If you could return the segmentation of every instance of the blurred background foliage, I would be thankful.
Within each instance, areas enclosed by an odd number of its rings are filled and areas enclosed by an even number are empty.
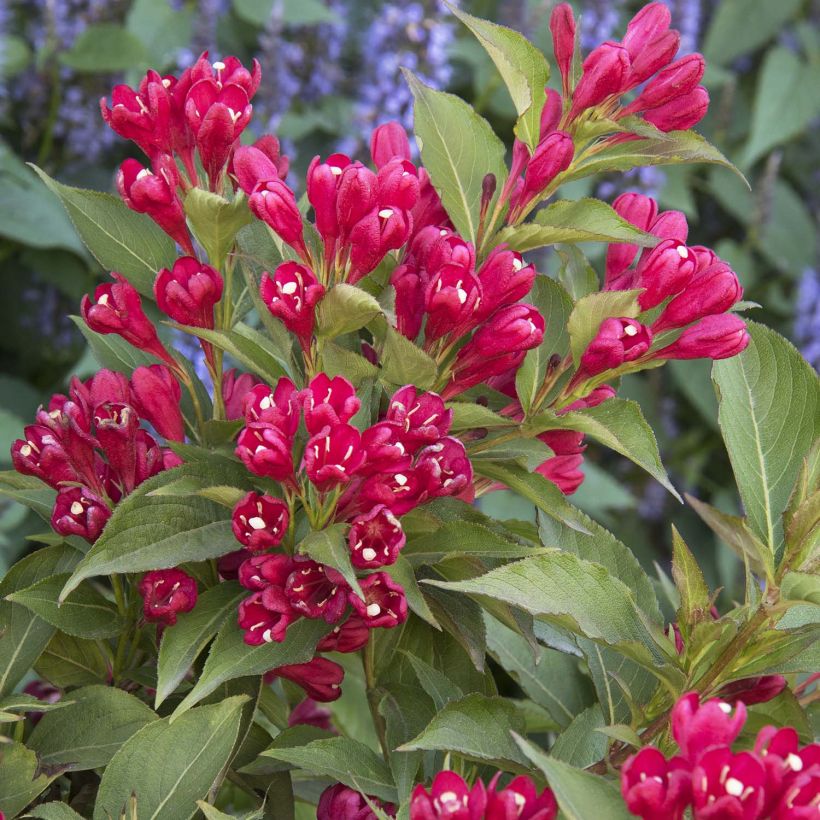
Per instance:
[[[201,52],[260,59],[264,73],[248,138],[276,132],[292,162],[291,183],[297,187],[311,156],[339,150],[365,158],[371,127],[393,117],[412,127],[411,97],[398,68],[406,65],[436,87],[454,91],[470,101],[508,141],[515,113],[494,67],[480,45],[434,0],[389,3],[378,0],[0,0],[0,278],[0,468],[8,468],[8,448],[39,404],[76,374],[85,376],[95,368],[68,314],[76,312],[80,297],[103,274],[83,248],[60,205],[23,163],[33,161],[63,182],[110,191],[114,170],[130,149],[101,122],[98,102],[117,81],[135,85],[148,66],[172,74],[191,64]],[[733,174],[713,166],[652,169],[567,186],[564,196],[594,195],[609,200],[631,188],[658,197],[662,207],[684,210],[691,226],[689,243],[710,245],[738,271],[748,299],[762,305],[751,315],[791,338],[815,367],[820,366],[820,267],[817,240],[820,180],[820,0],[666,0],[682,37],[682,53],[701,50],[709,61],[705,81],[712,99],[709,116],[697,127],[743,170],[751,183],[751,193]],[[691,513],[623,459],[593,446],[586,454],[586,482],[572,499],[627,542],[649,568],[667,565],[671,521],[698,553],[712,585],[735,598],[742,575],[735,558]],[[675,485],[733,513],[738,503],[727,458],[718,435],[709,362],[680,362],[624,380],[620,394],[639,401],[657,436]],[[537,0],[463,0],[468,11],[522,30],[549,55],[548,20],[553,3]],[[578,0],[583,50],[621,33],[626,20],[642,3],[623,0]],[[0,506],[0,575],[26,547],[25,538],[39,527],[19,506]],[[501,517],[529,517],[532,511],[499,492],[484,503]],[[537,259],[542,271],[555,271],[560,260],[554,252]],[[602,248],[584,247],[592,266],[602,267]]]

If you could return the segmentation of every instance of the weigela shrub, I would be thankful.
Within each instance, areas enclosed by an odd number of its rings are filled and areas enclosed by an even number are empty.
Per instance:
[[[509,153],[487,123],[465,103],[407,76],[415,101],[416,161],[408,134],[394,121],[373,130],[370,158],[316,156],[296,181],[274,135],[247,140],[261,69],[204,55],[178,78],[149,71],[135,89],[120,84],[100,106],[106,123],[146,155],[125,161],[115,175],[119,199],[46,181],[62,199],[89,248],[111,275],[80,303],[82,329],[104,369],[50,400],[14,444],[2,492],[32,507],[54,530],[1,583],[6,630],[0,633],[0,715],[13,727],[0,751],[0,809],[11,817],[34,804],[61,801],[61,816],[174,818],[249,810],[249,816],[294,817],[295,800],[324,820],[408,817],[412,820],[549,820],[561,810],[569,817],[817,818],[820,763],[803,707],[816,698],[815,628],[817,507],[817,379],[783,339],[743,320],[742,285],[728,262],[690,240],[686,217],[637,192],[612,202],[553,199],[567,184],[595,174],[650,164],[729,161],[692,130],[709,108],[700,54],[675,59],[679,40],[666,5],[652,2],[631,20],[622,39],[580,54],[571,8],[560,3],[550,18],[558,83],[548,87],[548,60],[518,33],[453,10],[488,50],[520,113]],[[617,396],[623,377],[673,359],[713,359],[722,428],[748,518],[737,518],[690,499],[698,514],[744,558],[747,598],[722,613],[684,539],[675,531],[672,576],[652,582],[626,545],[566,501],[582,482],[587,436],[634,461],[675,494],[639,406]],[[537,507],[537,522],[492,519],[481,510],[481,496],[510,489]],[[170,329],[198,338],[210,385],[172,345]],[[537,269],[532,250],[557,244],[563,264],[553,277]],[[590,241],[607,246],[601,281],[576,245]],[[32,667],[40,680],[13,695]]]

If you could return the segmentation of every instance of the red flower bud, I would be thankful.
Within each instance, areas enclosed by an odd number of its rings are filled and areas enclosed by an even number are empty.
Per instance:
[[[321,237],[326,241],[339,236],[340,230],[337,214],[337,198],[340,181],[344,170],[352,164],[350,159],[346,154],[337,153],[330,155],[323,163],[318,156],[314,157],[309,166],[306,179],[308,200],[314,209],[316,227]]]
[[[352,163],[343,169],[338,185],[336,202],[337,212],[337,219],[341,235],[346,238],[354,226],[370,212],[377,208],[378,181],[376,175],[360,163]]]
[[[570,119],[575,118],[586,109],[599,105],[609,97],[622,93],[628,85],[631,70],[629,52],[619,44],[607,41],[596,48],[588,55],[583,64],[583,73],[574,91]]]
[[[261,297],[271,314],[280,319],[288,330],[298,337],[304,349],[309,346],[315,324],[315,307],[324,295],[325,289],[311,270],[305,266],[293,261],[288,261],[279,265],[273,274],[265,272],[262,277],[260,288]]]
[[[249,207],[256,217],[263,221],[270,227],[288,244],[298,251],[304,257],[308,257],[303,237],[303,222],[293,191],[283,182],[277,178],[260,182],[249,198]]]
[[[681,758],[673,758],[667,761],[658,749],[648,745],[628,759],[621,770],[621,793],[629,811],[643,820],[680,820],[685,809],[691,801],[691,775],[687,765]]]
[[[312,435],[319,433],[323,428],[347,423],[358,411],[361,405],[352,384],[342,376],[337,376],[332,379],[323,373],[319,373],[311,381],[308,387],[301,394],[305,422],[308,432]]]
[[[325,658],[317,657],[306,663],[281,666],[271,670],[272,677],[285,677],[303,688],[309,697],[318,702],[332,702],[341,696],[341,684],[344,678],[344,668],[338,664]]]
[[[427,289],[426,300],[427,322],[425,326],[425,339],[430,342],[447,335],[454,339],[459,338],[479,323],[478,311],[482,301],[482,291],[480,282],[475,275],[454,265],[447,265],[432,279]]]
[[[455,496],[464,491],[472,482],[473,474],[472,467],[463,444],[460,440],[450,436],[445,436],[435,443],[427,446],[419,454],[415,472],[422,477],[429,497]]]
[[[576,492],[585,479],[585,475],[580,468],[583,462],[583,456],[579,454],[565,455],[555,456],[546,460],[536,468],[536,472],[557,486],[564,495],[570,495]]]
[[[486,318],[497,309],[517,302],[529,293],[535,280],[536,272],[533,264],[525,264],[520,254],[500,246],[492,251],[478,272],[483,295],[483,301],[479,308],[479,316]]]
[[[413,243],[413,254],[420,266],[432,275],[438,272],[448,265],[458,267],[468,272],[472,272],[475,267],[475,249],[472,243],[466,241],[456,234],[448,230],[431,226],[418,234]]]
[[[413,263],[406,263],[396,267],[391,276],[391,283],[396,291],[395,309],[398,331],[411,340],[415,339],[420,331],[424,316],[424,289],[418,268]]]
[[[337,626],[318,643],[317,650],[323,652],[330,652],[335,651],[343,653],[350,653],[358,651],[366,645],[369,639],[369,629],[361,618],[353,612],[348,617],[343,624]]]
[[[137,160],[128,159],[123,162],[116,175],[116,184],[118,192],[127,206],[134,211],[147,214],[151,219],[189,254],[195,255],[182,203],[176,191],[179,181],[179,177],[174,160],[170,155],[156,155],[152,162],[152,170],[143,167]]]
[[[347,483],[364,461],[364,452],[361,446],[361,436],[357,429],[348,424],[339,424],[332,427],[327,427],[309,439],[305,448],[303,466],[307,477],[321,492],[336,486]]]
[[[243,373],[237,374],[236,368],[232,368],[223,374],[222,387],[222,394],[226,417],[229,420],[241,419],[244,414],[244,397],[252,388],[261,383],[256,377],[249,373]]]
[[[167,367],[158,364],[138,367],[132,374],[130,386],[133,403],[140,416],[150,422],[160,435],[171,441],[184,441],[184,422],[180,408],[181,392],[180,385]]]
[[[625,109],[625,113],[633,113],[662,106],[687,94],[695,88],[703,77],[705,66],[705,62],[703,56],[697,52],[681,58],[659,72],[645,87],[637,98]]]
[[[236,149],[232,159],[232,170],[240,188],[248,197],[256,191],[257,187],[262,188],[266,182],[281,178],[277,164],[273,158],[259,147],[255,146],[241,146]]]
[[[563,91],[565,96],[569,97],[571,69],[574,54],[576,26],[572,9],[568,3],[560,3],[552,11],[549,25],[552,36],[555,61],[561,74]]]
[[[740,701],[747,705],[767,702],[778,696],[786,688],[787,682],[783,675],[766,675],[738,680],[724,686],[718,694],[721,698],[730,702]]]
[[[635,87],[654,75],[661,69],[669,65],[674,58],[678,50],[680,42],[680,34],[674,30],[668,30],[660,34],[645,46],[636,51],[628,47],[631,65],[628,87]]]
[[[666,132],[677,130],[685,130],[694,126],[706,115],[709,104],[709,94],[703,86],[697,86],[693,90],[682,96],[653,109],[646,111],[643,116],[645,120],[660,130]]]
[[[56,489],[60,483],[78,481],[79,477],[59,439],[51,429],[43,425],[30,425],[24,428],[25,439],[19,439],[13,442],[11,449],[12,467],[21,474],[35,476]]]
[[[418,506],[426,495],[426,489],[421,478],[412,467],[401,466],[394,472],[382,473],[370,476],[361,486],[357,498],[357,509],[371,509],[375,505],[382,504],[397,516],[402,515]]]
[[[135,445],[139,428],[139,418],[134,408],[127,404],[111,402],[106,402],[96,408],[94,418],[97,438],[111,467],[116,471],[126,493],[131,492],[137,485],[138,466],[137,462],[138,456]]]
[[[258,384],[245,394],[243,401],[243,413],[248,424],[258,422],[272,425],[281,431],[286,438],[292,439],[296,432],[299,424],[300,412],[298,391],[292,381],[285,377],[278,379],[277,386],[273,389],[262,383]]]
[[[320,798],[317,809],[317,820],[376,820],[376,816],[369,806],[374,805],[390,817],[394,817],[396,809],[394,805],[385,803],[372,796],[365,797],[360,793],[340,783],[338,783],[325,789]]]
[[[684,757],[694,763],[704,752],[715,747],[728,746],[737,738],[746,721],[746,709],[742,702],[737,702],[734,709],[726,702],[714,698],[701,704],[698,692],[689,692],[678,699],[671,713],[671,731]]]
[[[377,572],[360,579],[360,586],[365,599],[360,598],[353,592],[349,592],[349,601],[353,608],[364,621],[369,628],[392,628],[403,623],[407,617],[407,604],[403,588],[385,573]]]
[[[411,211],[418,201],[420,190],[420,185],[416,166],[408,160],[396,158],[380,167],[377,177],[378,183],[378,203],[381,208],[387,208],[394,207],[404,211]]]
[[[684,290],[669,303],[652,326],[653,334],[668,328],[682,327],[705,316],[723,313],[728,310],[742,297],[743,291],[736,275],[726,263],[719,261],[698,272]]]
[[[410,234],[411,222],[409,214],[395,207],[375,208],[354,225],[349,236],[351,269],[347,280],[353,285],[375,268],[384,257],[389,250],[397,249],[405,244]]]
[[[309,559],[296,559],[293,572],[289,575],[285,587],[285,594],[292,609],[309,618],[322,618],[329,623],[336,623],[342,616],[346,608],[349,586],[338,571]]]
[[[406,132],[399,122],[394,120],[383,124],[374,129],[371,135],[370,145],[371,155],[374,165],[379,169],[395,158],[403,160],[411,160],[411,154],[409,140]]]
[[[593,376],[608,370],[616,369],[626,362],[634,361],[646,353],[651,345],[652,337],[650,330],[635,320],[627,318],[608,318],[601,323],[598,332],[581,357],[580,370],[585,376]]]
[[[296,567],[296,563],[290,556],[281,553],[271,554],[267,553],[254,555],[248,558],[246,551],[242,550],[237,554],[242,558],[236,576],[242,586],[253,591],[262,591],[271,587],[279,591],[278,595],[273,597],[281,604],[289,606],[284,592],[284,588],[288,578]],[[268,603],[272,603],[273,599],[269,596]]]
[[[400,427],[402,440],[412,452],[421,445],[432,443],[449,433],[454,412],[446,407],[441,397],[431,392],[419,393],[413,385],[406,385],[394,393],[390,400],[385,418],[387,422],[392,422]]]
[[[640,54],[649,44],[667,31],[671,23],[671,13],[668,7],[662,2],[653,2],[641,8],[628,23],[626,33],[622,41],[623,46],[628,50],[631,56]]]
[[[235,506],[232,513],[232,530],[237,540],[251,551],[265,550],[280,545],[287,530],[290,518],[288,507],[284,502],[277,498],[249,491]]]
[[[172,626],[176,623],[178,613],[191,611],[197,602],[197,588],[196,581],[180,569],[173,568],[147,572],[140,581],[139,590],[144,600],[143,610],[146,620]]]
[[[71,486],[62,488],[58,491],[51,519],[51,526],[59,534],[65,536],[78,536],[92,543],[96,541],[112,513],[105,501],[84,487]]]
[[[694,273],[696,264],[695,257],[683,243],[673,239],[668,239],[660,242],[646,255],[642,257],[635,272],[634,282],[636,287],[645,289],[638,298],[641,309],[646,310],[657,306],[667,298],[681,292],[689,283]]]
[[[276,427],[267,423],[258,422],[249,424],[239,433],[235,453],[252,473],[279,481],[285,481],[293,478],[292,441]]]
[[[86,412],[91,413],[98,404],[108,401],[129,403],[132,394],[128,379],[124,374],[106,369],[102,369],[83,384],[78,380],[72,380],[71,392],[74,399],[83,405]]]
[[[720,818],[738,818],[742,820],[754,820],[760,817],[765,800],[766,773],[762,764],[752,753],[744,752],[735,755],[727,748],[714,748],[702,756],[692,772],[691,780],[693,793],[694,815],[699,820],[708,820]]]
[[[332,725],[332,714],[329,709],[321,706],[308,696],[292,709],[288,718],[288,726],[307,725],[314,726],[325,731],[337,734]]]
[[[173,360],[158,338],[156,329],[143,312],[139,295],[133,287],[121,274],[115,272],[111,274],[115,284],[105,283],[97,286],[94,293],[95,304],[92,303],[88,295],[84,296],[81,303],[81,312],[84,320],[90,329],[101,334],[116,333],[135,347],[150,353],[173,365]]]
[[[398,519],[384,505],[376,505],[369,512],[359,516],[353,520],[348,536],[348,542],[353,566],[359,569],[371,569],[394,564],[406,541],[406,537]]]
[[[519,202],[524,204],[546,188],[555,178],[559,174],[566,170],[572,162],[574,155],[574,145],[570,135],[562,131],[555,131],[545,137],[540,141],[527,165],[524,178],[524,186],[521,192]]]
[[[174,264],[172,270],[164,269],[159,271],[154,286],[154,291],[159,308],[171,318],[181,324],[197,327],[214,329],[214,306],[221,300],[223,289],[223,280],[218,271],[192,257],[180,257]]]
[[[459,359],[466,362],[470,357],[489,358],[504,355],[510,352],[519,352],[528,350],[540,344],[543,338],[544,326],[544,319],[534,307],[524,304],[516,304],[501,309],[479,329],[468,344],[459,351]]]
[[[750,338],[744,321],[735,314],[725,313],[703,318],[693,326],[686,328],[676,341],[656,353],[654,357],[670,359],[688,359],[701,358],[722,359],[734,356],[741,352],[747,347]]]

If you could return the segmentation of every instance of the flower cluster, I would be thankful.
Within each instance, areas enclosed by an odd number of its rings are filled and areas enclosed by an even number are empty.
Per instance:
[[[656,747],[647,746],[628,759],[621,772],[622,794],[629,810],[644,820],[681,819],[689,806],[696,820],[727,818],[792,820],[815,817],[820,793],[820,745],[815,743],[801,747],[795,729],[766,726],[759,731],[752,751],[733,752],[731,748],[746,722],[746,707],[740,700],[734,707],[722,700],[714,699],[701,703],[698,693],[690,692],[679,699],[672,712],[671,730],[681,753],[668,760]]]
[[[121,374],[103,369],[88,381],[72,380],[68,395],[54,394],[46,408],[40,407],[33,423],[24,429],[25,438],[16,440],[11,449],[13,466],[20,473],[35,476],[57,490],[51,521],[53,529],[63,536],[78,536],[92,543],[98,538],[110,516],[113,505],[148,478],[180,462],[171,450],[162,447],[141,424],[142,419],[149,422],[160,434],[171,440],[183,440],[183,421],[179,408],[180,388],[170,371],[163,365],[137,367],[130,381]]]

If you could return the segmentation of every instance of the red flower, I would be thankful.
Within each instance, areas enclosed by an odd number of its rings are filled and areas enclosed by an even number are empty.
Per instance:
[[[403,588],[395,582],[386,573],[376,572],[360,580],[359,584],[364,595],[364,600],[353,592],[349,592],[349,600],[353,608],[369,628],[391,628],[401,624],[407,619],[407,604]]]
[[[698,692],[689,692],[678,699],[671,713],[671,727],[672,733],[685,758],[694,762],[706,751],[717,746],[728,746],[737,738],[746,720],[746,709],[742,702],[737,702],[734,709],[727,703],[717,699],[712,699],[701,704]]]
[[[237,440],[236,454],[250,471],[257,475],[271,478],[277,481],[286,481],[293,478],[294,467],[292,457],[292,440],[277,427],[268,423],[258,422],[248,424],[240,433]]]
[[[621,94],[628,87],[631,71],[629,51],[621,45],[613,42],[606,42],[592,50],[583,63],[583,72],[573,94],[570,119],[574,119],[586,109],[594,107],[602,103],[610,97]]]
[[[336,623],[342,616],[346,608],[349,587],[338,571],[309,559],[299,559],[294,562],[294,567],[286,582],[285,593],[291,608],[309,618],[322,618],[329,623]]]
[[[535,267],[531,264],[525,264],[519,253],[508,250],[502,245],[492,251],[478,272],[478,277],[481,285],[483,300],[478,311],[481,318],[484,319],[500,308],[517,302],[531,290],[536,274]]]
[[[389,816],[394,818],[396,809],[394,805],[385,803],[372,796],[365,797],[360,793],[340,783],[338,783],[324,790],[320,798],[317,809],[317,820],[377,820],[377,816],[370,807],[369,803],[377,807]]]
[[[660,304],[667,298],[681,292],[689,283],[695,271],[696,259],[685,244],[675,239],[664,239],[646,255],[642,257],[636,269],[632,285],[637,288],[643,288],[644,292],[637,299],[642,310],[647,310]]]
[[[332,243],[341,231],[337,213],[337,199],[339,186],[343,172],[352,162],[346,154],[336,153],[330,155],[325,161],[321,161],[319,156],[315,156],[308,167],[306,182],[308,201],[313,205],[316,228],[323,240]]]
[[[481,780],[477,778],[471,790],[459,775],[451,771],[441,771],[436,775],[428,792],[421,783],[417,785],[412,794],[410,808],[410,820],[482,820],[487,804],[487,792]]]
[[[259,551],[280,545],[287,530],[290,518],[288,506],[280,499],[250,491],[233,509],[232,518],[232,530],[238,541],[252,551]]]
[[[406,160],[411,158],[410,146],[406,131],[397,121],[393,120],[383,124],[374,129],[371,135],[370,146],[372,160],[376,167],[380,168],[395,158]]]
[[[788,786],[772,814],[772,820],[815,820],[820,802],[820,766],[815,766],[811,769],[797,776]]]
[[[341,625],[337,625],[332,631],[321,640],[317,646],[317,650],[323,652],[330,652],[335,651],[343,653],[349,653],[357,651],[365,646],[369,639],[369,628],[357,614],[352,613]]]
[[[416,466],[416,473],[422,476],[430,497],[456,496],[466,489],[472,480],[473,471],[463,443],[455,437],[445,436],[433,444],[427,446],[420,452]]]
[[[307,258],[308,254],[303,237],[303,221],[293,191],[278,177],[259,182],[249,198],[249,206],[254,215],[270,227],[288,244],[298,251],[303,258]]]
[[[181,324],[210,329],[214,328],[214,307],[220,301],[223,291],[223,280],[218,271],[192,257],[181,257],[174,264],[172,270],[164,269],[159,271],[154,286],[154,291],[159,308],[171,318]]]
[[[184,422],[180,408],[181,390],[179,383],[167,367],[159,364],[139,367],[134,370],[130,383],[131,397],[135,408],[141,417],[150,422],[160,435],[169,440],[181,442],[185,439]]]
[[[487,786],[487,808],[484,816],[485,820],[554,820],[557,814],[557,804],[553,793],[548,787],[539,794],[534,783],[528,776],[522,775],[516,776],[504,789],[497,789],[496,785],[502,773],[498,772]]]
[[[249,373],[238,373],[234,367],[224,372],[222,383],[222,395],[227,420],[237,420],[243,417],[244,413],[243,405],[245,396],[252,388],[261,383],[255,376]]]
[[[24,428],[25,439],[19,439],[13,442],[11,449],[12,465],[17,472],[39,478],[55,489],[60,483],[68,481],[77,481],[79,477],[59,439],[50,428],[42,425],[30,425]]]
[[[353,520],[348,536],[348,542],[353,566],[359,569],[370,569],[393,564],[407,541],[399,520],[383,505],[377,505],[368,512],[359,516]]]
[[[659,750],[651,746],[646,746],[628,759],[621,770],[621,791],[626,805],[630,812],[645,820],[681,820],[684,812],[691,801],[691,773],[682,758],[673,758],[668,762]]]
[[[257,646],[264,643],[281,642],[285,639],[287,628],[301,616],[292,610],[286,604],[276,599],[269,592],[272,588],[267,588],[263,591],[257,592],[244,600],[239,604],[238,623],[239,627],[244,630],[244,642],[251,646]]]
[[[292,381],[285,377],[281,377],[273,389],[262,383],[257,384],[243,395],[243,413],[248,424],[261,423],[272,425],[281,431],[283,435],[289,439],[293,437],[298,429],[300,414],[298,391]]]
[[[180,569],[173,568],[147,572],[140,581],[139,590],[144,600],[143,610],[146,620],[172,626],[176,623],[178,613],[191,611],[195,606],[197,598],[197,588],[196,581]]]
[[[325,491],[333,487],[347,483],[363,463],[365,455],[361,445],[361,436],[357,429],[348,424],[339,424],[332,427],[326,427],[309,439],[304,450],[303,466],[308,479],[321,491]]]
[[[356,395],[354,386],[342,376],[330,378],[324,373],[319,373],[310,382],[307,388],[301,394],[306,428],[310,434],[317,434],[325,427],[332,427],[349,422],[358,411],[362,404]]]
[[[750,339],[745,323],[738,315],[725,313],[712,316],[707,316],[695,324],[685,329],[677,340],[654,354],[656,358],[679,359],[708,358],[722,359],[734,356],[746,349]]]
[[[695,820],[760,820],[766,797],[766,774],[760,761],[750,752],[742,752],[735,755],[728,748],[718,747],[704,753],[692,772],[692,784]]]
[[[305,266],[293,261],[289,261],[279,265],[273,275],[267,272],[263,273],[260,288],[260,295],[271,314],[282,321],[286,328],[297,336],[304,350],[309,347],[315,324],[315,307],[324,295],[325,289],[311,270]]]
[[[105,501],[84,487],[71,486],[62,488],[58,491],[51,519],[51,525],[56,532],[64,536],[76,535],[92,543],[96,541],[111,515],[111,511]]]
[[[394,393],[389,402],[385,420],[400,426],[402,439],[409,449],[414,450],[422,445],[432,443],[448,433],[452,424],[453,410],[447,409],[440,395],[430,392],[419,393],[413,385],[406,385]]]
[[[613,370],[625,363],[636,360],[645,354],[651,345],[652,337],[651,331],[636,320],[625,318],[607,318],[601,324],[598,332],[581,357],[580,370],[585,376],[593,376],[609,370]]]
[[[336,733],[333,728],[332,721],[332,714],[329,709],[320,705],[311,698],[307,697],[292,709],[288,718],[288,726],[305,725],[315,726],[326,731]]]

